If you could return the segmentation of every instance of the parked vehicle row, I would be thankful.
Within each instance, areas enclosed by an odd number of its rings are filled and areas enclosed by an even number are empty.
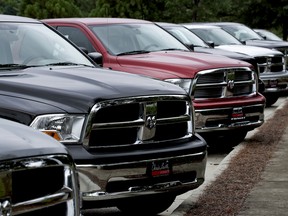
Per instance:
[[[260,126],[263,122],[265,99],[258,91],[258,79],[252,65],[243,61],[236,60],[218,55],[214,55],[192,52],[182,43],[166,31],[158,26],[154,23],[148,21],[133,19],[103,18],[64,18],[58,19],[44,20],[44,22],[52,26],[80,47],[84,47],[92,58],[95,52],[102,57],[96,59],[103,67],[115,70],[139,74],[158,79],[178,85],[187,91],[191,97],[195,108],[195,122],[196,132],[203,136],[208,143],[213,144],[210,140],[214,140],[218,138],[223,140],[223,144],[236,145],[244,139],[248,131]]]
[[[3,120],[3,145],[4,153],[0,157],[0,184],[5,186],[5,193],[0,194],[0,214],[37,214],[40,210],[42,215],[79,215],[81,210],[111,206],[115,206],[124,212],[147,215],[162,212],[172,204],[176,196],[199,187],[204,181],[207,156],[207,142],[212,146],[216,138],[223,145],[236,145],[244,139],[248,131],[255,129],[263,124],[266,99],[259,91],[261,79],[261,72],[253,61],[256,56],[232,53],[224,55],[206,53],[193,52],[182,42],[162,27],[152,22],[134,19],[100,18],[77,18],[55,19],[39,21],[24,17],[0,15],[0,116]],[[270,50],[270,59],[275,53],[282,60],[283,54]],[[285,64],[279,60],[277,66],[286,72]],[[31,131],[19,123],[30,126]],[[40,136],[38,130],[47,135]],[[17,154],[8,154],[16,150]],[[8,121],[16,121],[15,125]],[[273,64],[266,67],[271,69]]]
[[[29,126],[51,136],[66,146],[74,162],[78,176],[82,209],[115,206],[125,212],[138,212],[147,215],[163,211],[171,205],[176,196],[199,187],[204,181],[207,156],[207,146],[205,140],[195,132],[194,109],[191,98],[182,88],[170,83],[137,75],[104,69],[98,66],[65,37],[41,22],[27,18],[4,15],[0,15],[0,117]],[[61,160],[56,158],[30,161],[23,165],[24,172],[30,168],[33,176],[33,167],[54,166],[60,165],[58,170],[55,166],[55,173],[44,176],[43,185],[36,179],[26,187],[14,181],[5,187],[14,189],[13,193],[5,194],[3,201],[1,196],[1,213],[10,210],[9,203],[12,203],[12,214],[21,214],[19,202],[29,200],[43,208],[55,205],[54,200],[41,199],[46,195],[42,190],[49,192],[49,188],[59,187],[56,171],[61,175]],[[59,191],[54,192],[63,203],[78,190],[69,189],[67,185],[61,185]],[[52,208],[48,214],[60,215],[62,211]],[[18,160],[18,155],[10,155],[9,161]],[[35,184],[42,188],[34,187],[40,194],[34,194],[34,190],[30,188]],[[40,155],[45,154],[45,143],[38,141],[44,148]],[[22,151],[22,157],[35,156]],[[36,214],[37,207],[32,206],[30,210]],[[67,175],[68,169],[62,169],[63,175]]]

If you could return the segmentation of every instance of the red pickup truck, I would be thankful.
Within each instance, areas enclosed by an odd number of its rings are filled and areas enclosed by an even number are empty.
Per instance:
[[[143,20],[118,18],[63,18],[61,19],[47,19],[42,21],[60,31],[64,36],[68,38],[84,51],[95,61],[100,65],[106,68],[126,72],[140,74],[173,83],[182,87],[191,95],[195,109],[196,131],[203,136],[210,145],[214,145],[218,141],[222,144],[236,145],[244,139],[248,131],[260,126],[264,120],[264,115],[265,99],[258,91],[258,78],[251,64],[241,61],[232,59],[222,56],[192,52],[181,42],[160,27],[151,22]],[[174,107],[167,107],[167,113],[168,111]]]

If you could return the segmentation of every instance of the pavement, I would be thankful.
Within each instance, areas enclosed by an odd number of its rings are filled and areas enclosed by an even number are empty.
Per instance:
[[[271,215],[280,216],[288,216],[288,127],[287,127],[281,140],[278,144],[277,149],[272,158],[269,162],[262,174],[262,180],[253,188],[245,202],[240,213],[236,216],[259,216],[273,216]]]
[[[288,126],[276,148],[276,150],[263,171],[261,180],[256,184],[250,192],[237,216],[284,216],[288,216]],[[213,184],[213,181],[228,167],[229,161],[245,146],[240,144],[239,144],[221,161],[216,171],[211,172],[202,185],[195,190],[187,192],[176,199],[177,201],[166,211],[160,215],[183,216],[190,210],[192,206],[203,192],[203,191],[208,185]],[[265,110],[265,120],[272,117],[276,109]],[[278,102],[277,109],[281,109],[288,100],[287,98],[281,98]],[[248,138],[253,136],[257,129],[248,133]]]

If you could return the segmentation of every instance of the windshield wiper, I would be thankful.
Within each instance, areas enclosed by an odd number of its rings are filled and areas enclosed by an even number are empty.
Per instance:
[[[176,48],[165,48],[167,49],[156,50],[159,51],[185,51],[189,52],[189,50],[182,49]]]
[[[79,65],[84,66],[93,67],[88,65],[76,63],[70,62],[57,62],[55,63],[51,63],[43,65],[46,66],[75,66]]]
[[[266,39],[256,38],[250,38],[248,39],[245,40],[264,40]]]
[[[150,51],[144,50],[134,50],[136,51],[131,51],[125,52],[118,54],[117,55],[117,56],[128,55],[141,54],[150,53]]]
[[[11,63],[9,64],[0,64],[0,69],[4,69],[2,68],[7,69],[8,68],[9,69],[13,68],[13,69],[17,68],[18,69],[24,69],[29,67],[33,67],[31,66],[21,64],[17,64]]]

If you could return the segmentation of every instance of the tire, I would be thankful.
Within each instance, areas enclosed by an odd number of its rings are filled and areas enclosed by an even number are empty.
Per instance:
[[[214,148],[229,149],[234,147],[240,143],[244,140],[248,132],[249,131],[241,130],[236,130],[234,131],[228,131],[222,134],[216,133],[207,134],[203,135],[203,137],[206,141],[209,147]]]
[[[275,103],[276,103],[279,98],[279,96],[273,95],[265,95],[266,101],[266,107],[270,107]]]
[[[222,138],[223,140],[224,145],[228,146],[229,147],[234,147],[240,143],[244,140],[248,132],[246,131],[235,131],[233,132],[232,132],[228,134]]]
[[[130,215],[141,215],[145,216],[152,215],[150,216],[155,215],[164,211],[171,206],[174,201],[176,197],[177,196],[171,195],[166,195],[168,194],[160,196],[154,197],[154,196],[137,199],[133,200],[123,203],[120,204],[116,207],[124,213]]]

